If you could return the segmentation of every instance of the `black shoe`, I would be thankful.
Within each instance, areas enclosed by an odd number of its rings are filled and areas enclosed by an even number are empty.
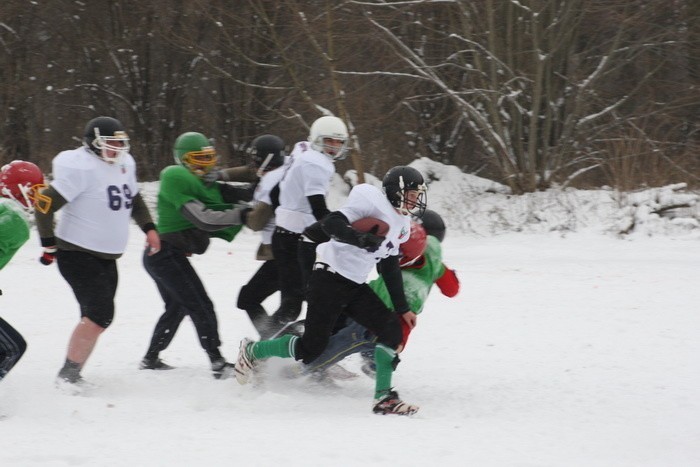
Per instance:
[[[57,379],[67,383],[74,384],[78,383],[83,381],[82,377],[78,368],[73,368],[65,366],[58,372]]]
[[[146,369],[151,370],[171,370],[175,368],[169,365],[164,362],[159,358],[152,358],[144,357],[139,365],[139,369],[144,370]]]
[[[226,379],[234,376],[235,372],[234,368],[234,364],[227,362],[223,359],[218,359],[212,362],[212,371],[214,379]]]

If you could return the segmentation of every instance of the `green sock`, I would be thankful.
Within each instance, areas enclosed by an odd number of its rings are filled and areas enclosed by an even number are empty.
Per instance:
[[[391,388],[391,384],[393,369],[392,362],[396,354],[394,350],[382,344],[376,344],[374,356],[376,368],[375,395],[375,399],[379,399],[383,396],[386,395]]]
[[[248,349],[255,359],[264,359],[275,356],[277,357],[286,358],[295,357],[295,347],[298,337],[291,335],[286,335],[275,339],[256,342]]]

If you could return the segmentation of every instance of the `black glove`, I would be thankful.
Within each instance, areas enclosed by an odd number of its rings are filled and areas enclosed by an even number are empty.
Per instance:
[[[376,235],[376,233],[379,227],[380,226],[376,225],[368,232],[358,233],[356,237],[357,243],[355,245],[371,253],[377,251],[379,247],[385,239],[385,237]]]

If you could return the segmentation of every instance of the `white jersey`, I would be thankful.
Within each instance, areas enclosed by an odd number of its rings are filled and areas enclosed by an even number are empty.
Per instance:
[[[300,233],[307,227],[316,221],[307,197],[315,195],[326,195],[335,170],[332,160],[327,156],[311,148],[310,143],[304,141],[296,144],[290,156],[291,160],[280,184],[280,205],[276,210],[276,222],[278,226],[293,232]]]
[[[359,184],[352,189],[346,203],[338,210],[346,216],[350,223],[366,217],[372,217],[385,221],[390,227],[385,239],[377,251],[371,253],[356,246],[334,240],[320,244],[317,248],[318,261],[326,263],[338,273],[356,283],[364,283],[375,264],[384,258],[399,254],[399,245],[408,240],[410,233],[410,217],[402,215],[392,206],[382,191],[373,185],[365,184]]]
[[[124,252],[127,243],[133,200],[139,190],[136,178],[135,161],[130,154],[123,155],[117,164],[108,164],[90,152],[84,146],[76,149],[61,152],[53,160],[52,166],[54,179],[50,184],[68,203],[61,208],[56,229],[56,236],[68,242],[93,251],[110,254],[120,254]]]
[[[285,157],[284,164],[277,168],[264,174],[256,187],[253,197],[253,203],[257,204],[262,202],[270,206],[274,206],[270,196],[270,194],[273,188],[279,183],[283,176],[289,162],[290,157]],[[275,225],[275,217],[273,216],[261,231],[262,243],[265,244],[271,244],[271,240]]]

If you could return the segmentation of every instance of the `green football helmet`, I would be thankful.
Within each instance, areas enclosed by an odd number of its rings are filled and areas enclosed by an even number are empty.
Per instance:
[[[187,132],[180,135],[175,141],[173,151],[174,158],[176,163],[185,167],[196,175],[201,176],[212,170],[218,164],[218,156],[212,144],[207,137],[200,133],[196,132]]]

